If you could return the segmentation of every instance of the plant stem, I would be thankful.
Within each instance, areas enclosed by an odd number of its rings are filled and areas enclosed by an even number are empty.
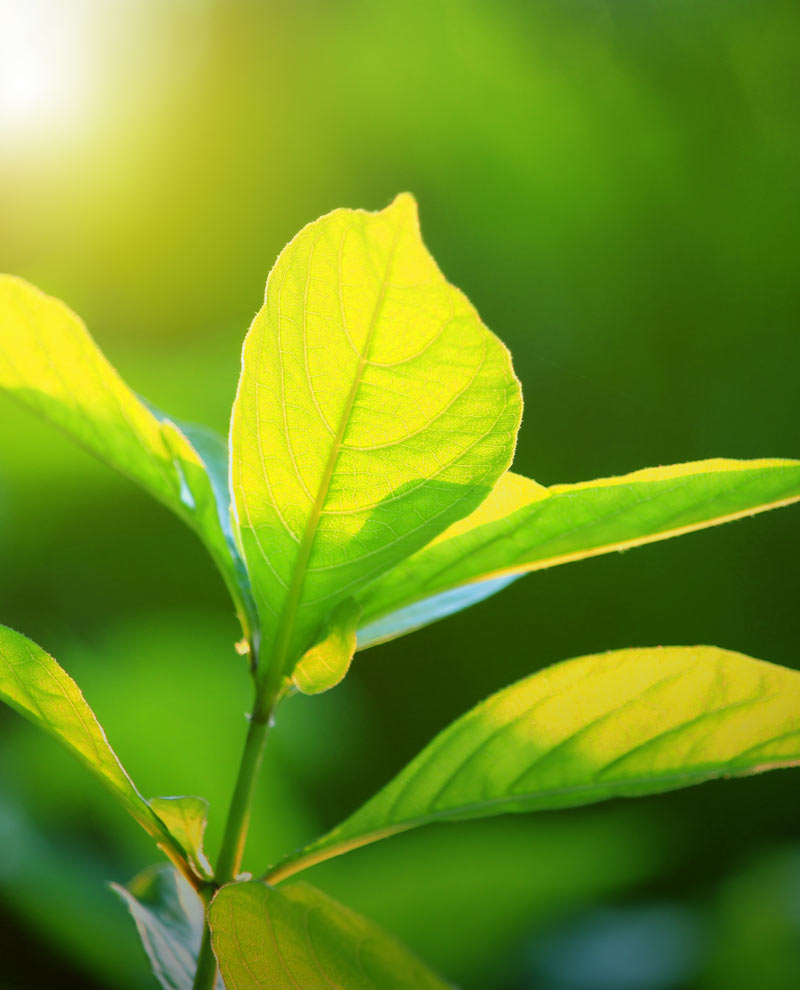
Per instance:
[[[246,840],[252,798],[270,724],[273,705],[258,696],[250,721],[237,779],[229,809],[215,874],[216,887],[232,881],[239,871]],[[206,919],[193,987],[196,990],[213,990],[216,978],[217,966],[210,940],[210,930]]]
[[[218,885],[230,882],[239,871],[249,823],[250,806],[261,761],[269,725],[269,719],[259,720],[253,714],[250,721],[248,732],[235,789],[232,798],[215,873],[215,879]]]
[[[194,990],[211,990],[215,987],[217,972],[217,964],[211,943],[210,928],[207,921],[204,925],[202,938],[193,985]],[[207,902],[204,898],[204,906],[206,913],[210,902],[209,897]]]

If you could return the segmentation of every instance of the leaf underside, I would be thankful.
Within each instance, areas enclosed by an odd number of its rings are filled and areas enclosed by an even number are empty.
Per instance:
[[[513,812],[565,808],[617,797],[658,793],[720,777],[800,764],[800,673],[710,646],[618,650],[556,664],[498,692],[444,730],[399,775],[341,825],[270,872],[271,880],[292,874],[294,861],[300,868],[414,826]]]
[[[363,616],[358,636],[359,649],[397,637],[484,599],[527,572],[672,537],[800,500],[800,461],[716,459],[644,470],[614,478],[548,488],[508,471],[479,509],[359,593]]]
[[[330,990],[333,986],[350,990],[444,990],[449,986],[392,937],[373,924],[310,885],[293,884],[277,889],[256,881],[224,886],[213,900],[209,913],[213,946],[228,990]]]
[[[166,864],[147,868],[125,887],[117,884],[110,885],[129,910],[156,978],[164,990],[192,990],[204,920],[204,905],[189,884],[173,869]],[[217,990],[225,990],[219,978],[216,984]]]
[[[405,194],[379,214],[340,209],[307,226],[282,252],[268,280],[265,303],[247,335],[231,428],[232,484],[241,544],[253,584],[264,636],[272,651],[265,661],[277,681],[310,645],[321,624],[339,602],[420,547],[482,502],[511,460],[521,409],[520,391],[505,347],[484,327],[468,300],[444,279],[420,238],[414,200]]]

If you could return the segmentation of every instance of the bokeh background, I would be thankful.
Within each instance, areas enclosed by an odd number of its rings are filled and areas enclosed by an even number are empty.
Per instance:
[[[304,223],[337,206],[382,207],[401,189],[417,194],[426,241],[448,276],[468,293],[488,323],[511,347],[527,401],[515,468],[549,485],[702,457],[800,456],[798,249],[800,245],[800,8],[794,0],[430,0],[377,3],[366,0],[4,0],[0,4],[0,269],[21,274],[70,303],[132,386],[173,415],[226,428],[243,337],[279,249]],[[644,800],[420,830],[316,868],[308,879],[390,928],[468,990],[661,990],[789,990],[800,985],[800,786],[793,772],[778,773]],[[556,660],[622,646],[710,643],[800,667],[800,516],[796,507],[668,543],[537,573],[473,610],[358,657],[347,683],[318,699],[294,699],[282,710],[258,793],[247,860],[254,869],[340,819],[405,763],[437,729],[492,690]],[[79,682],[144,794],[202,793],[212,801],[209,847],[215,851],[245,728],[248,686],[224,589],[196,539],[162,508],[5,398],[0,403],[0,618],[50,649]],[[105,881],[125,881],[154,858],[147,840],[78,765],[15,714],[0,714],[0,947],[3,987],[154,988],[129,918]]]

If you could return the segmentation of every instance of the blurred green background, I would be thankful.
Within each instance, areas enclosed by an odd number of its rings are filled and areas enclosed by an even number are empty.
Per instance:
[[[798,429],[800,186],[800,7],[795,0],[423,0],[419,2],[215,0],[6,0],[0,3],[0,266],[69,301],[131,385],[173,415],[225,428],[236,383],[241,342],[279,249],[303,224],[337,206],[382,207],[403,188],[417,194],[425,238],[442,267],[512,350],[527,402],[515,468],[549,485],[702,457],[800,456]],[[390,928],[468,990],[792,989],[800,985],[800,783],[786,771],[634,802],[422,830],[318,867],[307,877]],[[247,862],[254,869],[338,820],[405,763],[436,730],[488,692],[554,661],[618,646],[710,643],[800,667],[800,514],[792,508],[675,541],[535,574],[473,610],[358,657],[348,681],[327,696],[288,702],[277,725],[257,799]],[[215,850],[244,731],[249,690],[224,589],[196,540],[168,512],[4,398],[0,403],[0,619],[40,641],[75,676],[144,794],[205,794],[213,803],[208,844]],[[105,881],[125,881],[154,858],[147,840],[78,765],[15,715],[0,714],[0,986],[131,990],[154,986],[132,926]]]

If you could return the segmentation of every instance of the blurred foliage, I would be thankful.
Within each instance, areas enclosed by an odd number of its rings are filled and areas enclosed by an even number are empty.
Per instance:
[[[416,192],[426,240],[444,269],[512,350],[527,399],[516,468],[544,483],[568,482],[699,457],[797,456],[800,95],[799,8],[792,0],[548,0],[409,0],[403,3],[248,0],[7,1],[2,7],[0,94],[0,264],[68,301],[133,387],[171,414],[225,428],[235,387],[241,342],[279,249],[300,226],[335,206],[383,207],[401,188]],[[645,801],[421,831],[317,868],[309,879],[392,929],[470,989],[575,988],[598,946],[618,946],[611,986],[683,986],[714,990],[796,987],[800,966],[797,783],[790,773],[714,785]],[[337,821],[397,770],[439,727],[492,690],[557,659],[630,645],[712,643],[797,668],[798,511],[789,510],[665,544],[533,575],[468,613],[357,658],[349,681],[328,696],[290,701],[281,715],[257,800],[247,862],[257,866]],[[0,618],[51,649],[81,685],[127,767],[146,794],[202,793],[212,801],[209,848],[215,851],[250,699],[225,591],[195,538],[164,510],[5,399],[0,406]],[[125,881],[149,861],[147,842],[80,768],[10,712],[0,716],[0,896],[6,986],[129,987],[152,986],[128,920],[103,881]],[[12,53],[28,75],[11,86]]]

